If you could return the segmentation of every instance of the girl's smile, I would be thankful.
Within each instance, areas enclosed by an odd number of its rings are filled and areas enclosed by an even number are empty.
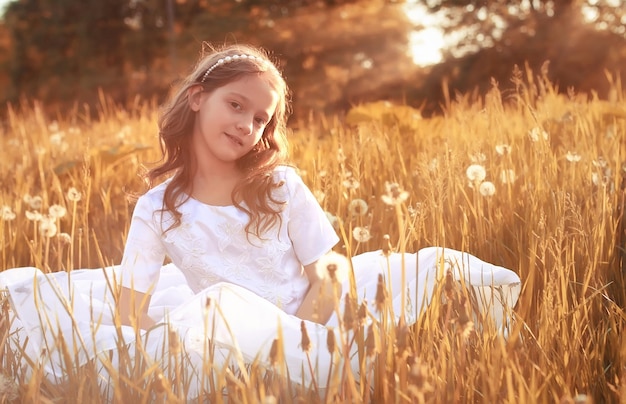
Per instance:
[[[261,139],[267,124],[273,115],[280,97],[265,73],[247,75],[210,92],[203,91],[201,85],[190,89],[189,97],[191,109],[197,112],[192,135],[192,143],[197,164],[200,169],[210,171],[229,169],[235,167],[236,161],[251,151]]]

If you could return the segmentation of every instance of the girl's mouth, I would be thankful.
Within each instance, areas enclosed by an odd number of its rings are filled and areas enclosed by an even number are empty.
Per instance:
[[[243,143],[238,137],[230,135],[227,133],[224,134],[232,141],[230,142],[232,142],[240,146],[243,146]]]

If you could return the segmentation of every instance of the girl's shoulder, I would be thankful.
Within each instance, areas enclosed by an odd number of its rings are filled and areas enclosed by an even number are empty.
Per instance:
[[[294,183],[294,181],[301,182],[301,177],[298,170],[295,166],[287,165],[280,165],[275,168],[273,174],[275,183],[287,183],[288,185]]]
[[[156,206],[162,206],[165,191],[167,186],[171,181],[171,179],[168,179],[163,182],[155,186],[139,197],[138,204],[141,202]]]

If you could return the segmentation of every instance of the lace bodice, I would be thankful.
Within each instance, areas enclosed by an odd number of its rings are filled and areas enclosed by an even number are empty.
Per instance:
[[[326,216],[310,191],[291,167],[279,167],[274,174],[277,182],[284,181],[283,185],[277,189],[277,199],[287,201],[281,215],[282,221],[259,238],[252,235],[246,238],[245,227],[248,221],[247,214],[233,206],[213,206],[204,204],[192,198],[184,202],[179,209],[182,214],[182,224],[166,232],[171,217],[166,212],[161,222],[161,210],[166,182],[152,189],[138,200],[130,227],[122,264],[122,285],[143,292],[149,292],[159,279],[159,272],[167,255],[185,276],[192,290],[196,293],[213,284],[224,281],[242,286],[275,304],[292,315],[300,305],[309,286],[309,282],[301,267],[314,262],[332,248],[339,240]]]

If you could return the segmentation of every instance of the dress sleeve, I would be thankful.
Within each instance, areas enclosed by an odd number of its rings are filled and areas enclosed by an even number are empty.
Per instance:
[[[150,292],[157,284],[166,253],[161,236],[161,226],[156,222],[160,216],[153,206],[149,195],[143,195],[137,202],[134,210],[121,264],[121,285],[143,293]]]
[[[295,253],[302,265],[307,265],[313,263],[329,251],[338,242],[339,238],[323,210],[312,193],[299,176],[293,169],[288,168],[285,174],[286,184],[288,188],[289,195],[288,208],[289,212],[287,225],[289,234]]]

